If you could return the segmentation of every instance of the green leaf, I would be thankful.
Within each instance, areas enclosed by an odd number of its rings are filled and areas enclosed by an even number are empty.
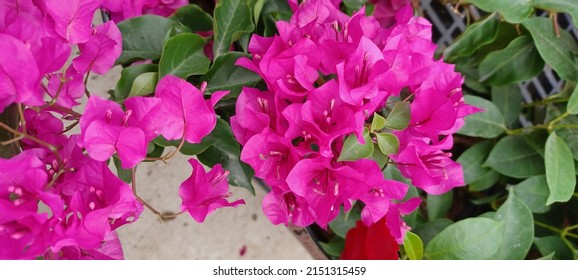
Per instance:
[[[322,242],[317,243],[320,245],[324,252],[330,256],[338,258],[343,250],[345,246],[345,240],[341,238],[332,238],[328,243]]]
[[[167,75],[173,75],[185,79],[192,75],[201,75],[207,72],[211,61],[205,56],[204,51],[205,40],[201,36],[190,33],[185,33],[170,38],[165,44],[159,66],[159,79],[161,79]]]
[[[410,260],[421,260],[423,257],[423,242],[418,235],[409,231],[405,234],[403,245],[406,253]]]
[[[532,6],[536,8],[545,10],[553,12],[566,13],[571,15],[573,20],[574,26],[578,26],[578,7],[575,0],[529,0]]]
[[[548,197],[550,193],[546,179],[546,175],[539,175],[537,176],[531,177],[525,180],[514,187],[513,190],[517,197],[527,205],[530,210],[534,213],[544,213],[549,211],[550,207],[545,205]]]
[[[562,79],[567,80],[576,81],[578,78],[578,64],[576,60],[576,53],[578,53],[578,46],[570,34],[563,29],[560,29],[560,37],[558,38],[555,33],[552,22],[548,18],[534,17],[526,20],[521,24],[531,33],[539,53],[548,65],[554,69]]]
[[[441,218],[443,219],[438,219],[421,224],[419,224],[412,229],[417,235],[421,237],[423,243],[427,245],[435,236],[453,223],[450,219]]]
[[[370,131],[372,132],[380,130],[384,128],[386,123],[386,122],[385,118],[377,113],[374,113]]]
[[[554,253],[553,259],[562,260],[569,260],[573,259],[573,252],[568,247],[565,243],[560,236],[547,236],[545,237],[536,237],[534,241],[538,249],[543,256],[547,256]]]
[[[361,7],[367,3],[367,0],[343,0],[343,4],[348,8],[355,10],[359,10]]]
[[[488,138],[493,138],[504,132],[506,130],[504,118],[497,107],[492,102],[476,96],[468,95],[464,97],[467,103],[485,111],[465,117],[465,125],[456,133],[470,136]]]
[[[356,226],[356,222],[360,219],[360,211],[356,208],[352,208],[349,212],[345,213],[342,208],[339,215],[328,225],[336,235],[340,237],[345,238],[348,231]]]
[[[380,168],[382,168],[386,165],[389,160],[389,157],[382,152],[379,147],[376,143],[373,143],[374,147],[373,152],[370,158],[371,159],[377,162]]]
[[[411,115],[410,114],[410,107],[409,102],[403,101],[399,101],[401,102],[396,102],[391,112],[386,119],[385,123],[385,127],[396,130],[403,130],[408,126]]]
[[[517,38],[510,43],[505,49],[489,53],[482,61],[479,67],[480,78],[480,82],[485,82],[493,86],[502,86],[528,80],[536,76],[541,73],[544,67],[544,62],[537,51],[535,46],[530,36],[525,35]]]
[[[378,146],[381,152],[386,155],[396,154],[397,153],[399,148],[399,143],[400,145],[398,138],[394,134],[385,132],[383,133],[377,133],[375,134],[377,139]]]
[[[485,163],[484,164],[505,175],[516,178],[525,178],[546,173],[545,172],[544,161],[540,155],[530,146],[526,142],[522,136],[516,135],[511,135],[503,138],[495,145]]]
[[[512,84],[512,85],[497,87],[493,87],[491,91],[491,97],[492,101],[500,111],[504,118],[505,122],[507,126],[512,126],[518,122],[522,107],[523,101],[522,97],[521,90],[518,84]]]
[[[148,72],[139,75],[134,81],[128,97],[139,96],[145,96],[154,93],[157,84],[158,76],[158,72]]]
[[[456,59],[460,57],[466,57],[470,56],[481,47],[490,43],[495,39],[498,31],[499,21],[493,14],[468,26],[462,34],[449,46],[444,50],[444,59],[449,62],[455,62]]]
[[[214,166],[216,164],[221,164],[225,170],[229,170],[230,173],[228,177],[229,183],[232,185],[242,187],[248,190],[254,195],[255,191],[251,182],[254,172],[251,167],[240,161],[240,147],[233,135],[230,127],[223,119],[218,119],[216,127],[211,134],[215,137],[215,141],[213,145],[208,148],[203,152],[197,155],[198,159],[204,164],[210,167]]]
[[[124,68],[121,72],[120,78],[117,83],[115,87],[115,95],[114,97],[115,101],[121,101],[128,98],[130,92],[133,86],[134,80],[143,73],[158,72],[158,65],[152,64],[143,64],[141,65],[136,65]]]
[[[359,159],[366,158],[371,156],[374,148],[372,139],[371,139],[368,128],[364,129],[363,137],[366,143],[364,144],[359,143],[356,134],[350,134],[345,141],[338,159],[338,161],[354,161]]]
[[[491,187],[498,182],[501,176],[501,174],[496,171],[492,169],[490,169],[490,170],[480,177],[474,181],[469,184],[469,190],[472,191],[482,191]]]
[[[486,174],[490,169],[482,166],[482,165],[490,152],[492,148],[492,143],[489,141],[483,141],[473,145],[464,152],[460,156],[457,160],[462,166],[463,170],[465,184],[469,184],[474,181]]]
[[[519,23],[521,22],[533,13],[534,9],[529,5],[529,0],[466,0],[463,2],[474,4],[479,8],[485,11],[490,12],[498,12],[504,17],[506,21],[513,23]]]
[[[214,21],[213,25],[214,37],[214,43],[213,47],[214,57],[216,58],[228,52],[232,43],[240,38],[242,34],[250,33],[254,28],[252,12],[248,5],[247,1],[243,0],[230,0],[228,1],[219,1],[216,6],[214,13]]]
[[[427,210],[429,221],[444,217],[446,213],[452,205],[453,193],[454,192],[450,191],[440,195],[435,195],[427,194]]]
[[[502,244],[504,226],[504,222],[500,222],[487,218],[469,218],[455,223],[449,226],[432,239],[426,247],[425,253],[425,257],[429,259],[452,260],[492,259],[498,252]]]
[[[578,114],[578,85],[574,90],[568,102],[567,107],[567,112],[570,114]]]
[[[216,142],[214,134],[210,134],[202,139],[201,143],[193,144],[186,142],[181,146],[180,153],[186,155],[196,155],[203,152]],[[152,140],[158,145],[164,147],[175,147],[175,148],[179,146],[181,141],[179,140],[170,140],[172,141],[166,140],[162,135]]]
[[[121,163],[120,159],[116,156],[113,156],[113,161],[117,171],[117,173],[116,173],[119,178],[126,183],[129,184],[132,182],[132,170],[130,169],[124,169],[121,167]]]
[[[576,177],[573,157],[570,149],[564,140],[557,136],[555,132],[551,133],[546,142],[545,159],[546,178],[550,192],[546,204],[549,205],[555,202],[567,202],[572,196],[576,186]]]
[[[163,46],[162,38],[173,28],[179,24],[175,21],[171,19],[159,16],[149,15],[139,17],[131,18],[118,23],[118,28],[121,30],[123,50],[121,55],[116,62],[116,64],[123,64],[140,60],[148,59],[155,60],[161,57]]]
[[[553,260],[554,254],[555,256],[555,252],[553,252],[547,255],[537,259],[538,260]]]
[[[188,27],[193,33],[200,31],[208,31],[212,30],[213,24],[213,20],[211,16],[207,13],[199,6],[194,4],[191,4],[180,8],[170,17],[173,19]]]
[[[263,9],[263,7],[266,1],[264,0],[257,0],[255,3],[253,10],[254,21],[255,25],[257,25],[259,21],[260,16]]]
[[[232,98],[238,96],[243,86],[253,86],[261,80],[261,77],[255,73],[242,67],[235,65],[237,60],[242,57],[251,57],[248,55],[237,52],[231,52],[219,57],[215,60],[210,70],[206,74],[201,77],[201,80],[207,82],[207,91],[212,92],[222,90],[231,90],[231,93],[224,98]]]
[[[534,222],[532,214],[530,210],[521,200],[517,198],[514,192],[510,191],[508,198],[504,204],[499,208],[496,214],[495,220],[504,222],[504,229],[502,245],[496,259],[520,260],[524,259],[529,250],[532,245],[534,237]]]

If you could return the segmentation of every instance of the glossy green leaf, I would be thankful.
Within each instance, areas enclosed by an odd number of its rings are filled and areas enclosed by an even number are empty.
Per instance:
[[[165,36],[171,29],[180,24],[172,19],[159,16],[149,15],[139,17],[131,18],[118,23],[118,27],[122,34],[122,40],[123,50],[121,55],[116,62],[116,64],[123,64],[139,60],[150,59],[155,60],[160,58],[163,48],[163,42],[160,38],[165,38]]]
[[[537,51],[532,39],[530,36],[525,35],[517,38],[508,45],[505,49],[493,52],[487,55],[482,61],[479,67],[480,82],[485,82],[493,86],[502,86],[528,80],[536,76],[541,73],[544,67],[544,62]]]
[[[396,102],[391,112],[386,119],[385,123],[385,127],[396,130],[403,130],[408,126],[411,115],[409,102],[403,101],[399,101],[401,102]]]
[[[444,59],[449,62],[455,62],[456,58],[470,56],[481,47],[490,43],[495,39],[498,31],[499,21],[496,16],[493,14],[468,26],[462,34],[449,46],[444,50]]]
[[[217,58],[207,73],[200,78],[202,80],[207,82],[207,91],[212,92],[222,90],[229,90],[232,92],[224,98],[232,98],[238,96],[243,86],[253,86],[261,80],[261,77],[252,71],[242,67],[235,65],[237,60],[242,57],[251,57],[248,55],[237,52],[230,52]]]
[[[203,152],[197,155],[198,159],[204,164],[211,167],[217,164],[221,164],[223,168],[229,171],[228,181],[232,185],[242,187],[248,190],[255,195],[255,191],[251,182],[252,181],[254,172],[250,166],[240,161],[240,147],[233,135],[230,127],[223,119],[218,119],[217,125],[211,134],[215,137],[215,142]]]
[[[364,5],[367,3],[367,0],[343,0],[343,4],[348,8],[356,10],[358,10]]]
[[[511,135],[503,138],[495,145],[485,163],[484,164],[505,175],[516,178],[525,178],[546,173],[545,172],[545,168],[544,161],[540,155],[530,146],[526,142],[522,136],[518,135]]]
[[[405,235],[403,245],[406,253],[410,260],[421,260],[423,257],[423,242],[418,235],[415,234],[410,231],[408,231]]]
[[[356,226],[356,222],[360,220],[360,211],[356,208],[352,208],[349,212],[345,213],[342,208],[339,215],[328,225],[336,235],[340,237],[345,238],[348,231]]]
[[[473,145],[464,152],[460,156],[456,161],[461,164],[463,169],[464,179],[465,184],[469,184],[482,176],[487,173],[490,169],[482,166],[482,165],[489,154],[492,148],[492,143],[489,141],[483,141]]]
[[[574,81],[578,80],[578,63],[575,55],[578,53],[578,46],[570,34],[563,29],[560,29],[560,37],[558,38],[555,33],[553,25],[549,19],[540,17],[534,17],[524,21],[522,24],[525,28],[529,30],[533,38],[538,51],[546,63],[554,69],[562,79]]]
[[[173,75],[185,79],[192,75],[201,75],[207,72],[211,61],[205,56],[204,51],[205,40],[201,36],[190,33],[177,35],[169,39],[165,44],[159,66],[159,79],[160,79],[167,75]]]
[[[141,65],[136,65],[124,68],[121,72],[120,78],[117,83],[115,87],[115,93],[114,97],[115,101],[122,101],[128,97],[133,86],[134,80],[143,73],[158,72],[158,65],[152,64],[143,64]]]
[[[517,197],[527,205],[530,210],[534,213],[544,213],[549,211],[550,207],[546,205],[547,200],[550,193],[546,179],[546,175],[538,175],[527,179],[515,186],[514,186],[513,190]]]
[[[219,1],[216,6],[214,13],[214,22],[213,26],[214,38],[214,43],[213,47],[214,57],[216,58],[228,52],[232,43],[240,38],[242,34],[250,33],[254,28],[252,12],[246,0],[229,0],[227,1]]]
[[[567,143],[554,132],[551,133],[546,142],[545,161],[546,177],[550,193],[546,204],[549,205],[555,202],[567,202],[572,196],[576,186],[576,177],[573,157],[570,149]]]
[[[465,0],[464,2],[473,4],[477,7],[485,11],[490,12],[498,12],[504,17],[506,21],[513,23],[519,23],[521,22],[533,13],[534,9],[529,5],[529,0]]]
[[[201,31],[211,31],[213,26],[213,20],[211,16],[207,13],[199,6],[194,4],[191,4],[180,8],[170,17],[173,19],[188,27],[191,31],[195,33]]]
[[[377,133],[375,134],[377,141],[378,146],[381,152],[386,155],[390,155],[398,153],[399,145],[400,144],[398,138],[394,134],[385,132],[383,133]]]
[[[371,127],[370,131],[372,132],[380,130],[384,128],[386,123],[386,122],[385,118],[377,113],[374,113],[371,125]]]
[[[113,156],[113,161],[116,168],[116,175],[123,181],[128,184],[130,184],[132,181],[132,170],[130,169],[123,169],[121,166],[121,162],[118,156]]]
[[[578,114],[578,85],[574,90],[567,104],[567,112],[571,114]]]
[[[425,251],[425,258],[430,259],[461,260],[488,259],[493,259],[502,245],[504,226],[504,222],[500,222],[487,218],[469,218],[455,223],[447,227],[431,240],[427,245]]]
[[[427,205],[426,203],[427,209],[428,217],[430,221],[433,220],[444,217],[445,215],[452,205],[453,196],[453,192],[450,191],[440,195],[435,195],[427,194]]]
[[[360,159],[369,157],[372,155],[374,147],[373,142],[367,129],[365,129],[363,135],[364,141],[365,139],[365,144],[359,143],[356,134],[350,134],[344,142],[341,152],[339,156],[338,161],[354,161]]]
[[[554,253],[553,259],[562,260],[573,260],[573,253],[570,249],[561,238],[560,236],[547,236],[545,237],[536,237],[534,241],[538,249],[543,256],[547,256]]]
[[[388,163],[389,159],[389,157],[382,152],[379,147],[376,143],[373,143],[374,147],[373,152],[370,158],[371,159],[377,162],[380,168],[382,168]]]
[[[496,171],[492,169],[490,169],[484,174],[480,177],[473,181],[469,184],[469,190],[472,191],[482,191],[487,189],[491,187],[498,182],[501,177],[501,174]]]
[[[145,96],[154,93],[157,84],[158,76],[158,72],[148,72],[139,75],[134,81],[128,97],[139,96]]]
[[[528,207],[517,197],[513,191],[510,191],[508,198],[504,204],[500,207],[496,213],[495,220],[504,222],[504,226],[503,241],[496,259],[519,260],[524,259],[529,250],[532,245],[534,237],[534,222],[532,213]]]
[[[578,26],[578,6],[576,0],[529,0],[532,6],[536,8],[548,11],[563,13],[571,14],[573,20],[574,26]]]
[[[338,258],[343,250],[345,246],[345,240],[342,238],[332,238],[329,242],[325,243],[326,242],[320,242],[318,243],[321,247],[325,253],[332,257]]]
[[[421,239],[426,246],[437,234],[438,234],[453,223],[450,219],[442,218],[420,224],[412,228],[412,231],[416,233]]]
[[[467,103],[485,111],[465,117],[465,125],[456,133],[470,136],[488,138],[493,138],[504,132],[506,130],[504,118],[497,107],[492,102],[476,96],[468,95],[464,97]]]
[[[512,126],[518,122],[522,107],[523,101],[521,90],[518,84],[513,84],[505,86],[497,87],[493,87],[491,91],[491,97],[492,101],[500,111],[504,118],[505,122],[507,126]]]

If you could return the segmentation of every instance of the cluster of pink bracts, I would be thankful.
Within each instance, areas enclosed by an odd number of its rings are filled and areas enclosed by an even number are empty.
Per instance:
[[[93,16],[98,8],[111,12],[115,21],[144,13],[169,14],[188,1],[115,1],[85,0],[55,1],[18,0],[0,2],[0,112],[11,105],[18,106],[24,120],[16,133],[24,151],[10,159],[0,159],[0,259],[119,259],[124,257],[115,229],[138,219],[144,207],[129,186],[112,173],[107,162],[115,153],[124,168],[131,169],[146,158],[147,145],[161,133],[167,140],[180,139],[192,143],[199,143],[216,125],[216,116],[212,106],[228,92],[215,92],[210,100],[205,100],[203,92],[181,79],[167,75],[159,84],[154,97],[133,97],[123,101],[124,111],[118,103],[95,96],[90,97],[82,114],[75,110],[86,91],[84,80],[91,73],[106,74],[122,52],[122,37],[114,21],[92,27]],[[196,160],[190,159],[194,174],[181,185],[179,193],[183,200],[182,210],[187,210],[199,223],[216,208],[241,204],[242,200],[229,203],[226,198],[230,195],[225,171],[218,165],[208,174]],[[66,136],[64,121],[80,125],[80,134]],[[66,63],[75,44],[79,50],[70,64]],[[118,7],[125,14],[114,13]]]
[[[414,17],[409,3],[402,7],[391,17],[366,16],[364,8],[350,17],[339,10],[340,1],[306,0],[299,5],[293,0],[294,14],[290,21],[276,23],[280,35],[268,38],[253,36],[248,47],[253,59],[242,58],[236,63],[257,73],[266,81],[267,91],[244,87],[236,106],[236,116],[230,119],[234,134],[243,146],[241,159],[254,168],[256,175],[273,188],[263,201],[263,210],[274,224],[291,224],[306,226],[315,222],[324,228],[339,214],[340,209],[349,210],[355,201],[364,202],[361,218],[364,224],[370,225],[386,217],[388,227],[393,237],[401,243],[407,227],[400,217],[413,211],[421,201],[416,198],[400,203],[409,188],[402,182],[385,179],[377,163],[369,158],[352,161],[338,161],[345,138],[352,133],[363,143],[362,133],[374,113],[381,111],[391,97],[398,97],[403,89],[411,94],[411,119],[408,127],[401,131],[394,131],[400,142],[399,153],[390,156],[403,175],[411,179],[413,184],[431,194],[440,194],[464,183],[461,166],[450,159],[451,154],[443,151],[452,147],[452,134],[462,126],[464,117],[478,110],[464,103],[461,89],[462,79],[452,66],[433,59],[436,46],[431,40],[431,26],[424,18]],[[377,2],[376,11],[381,9]]]

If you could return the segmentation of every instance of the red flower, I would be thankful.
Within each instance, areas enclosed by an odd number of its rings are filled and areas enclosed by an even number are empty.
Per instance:
[[[356,227],[352,229],[346,234],[345,247],[341,254],[340,258],[343,260],[395,260],[399,259],[398,253],[399,247],[397,243],[391,234],[386,224],[386,219],[385,217],[368,227],[364,225],[361,221],[357,222]]]

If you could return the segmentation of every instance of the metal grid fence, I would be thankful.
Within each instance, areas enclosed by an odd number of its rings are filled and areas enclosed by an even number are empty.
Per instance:
[[[465,30],[467,22],[466,17],[453,11],[454,6],[442,4],[440,0],[421,0],[421,7],[425,17],[429,19],[433,25],[433,40],[440,46],[447,46],[453,42],[455,38]],[[529,103],[543,99],[552,94],[559,92],[563,86],[562,82],[553,70],[547,65],[541,74],[532,80],[523,82],[519,84],[524,102]],[[567,30],[578,42],[578,31],[572,23],[571,17],[565,13],[558,16],[558,22],[561,28]],[[469,6],[470,12],[474,19],[477,19],[484,14],[472,6]],[[520,121],[523,126],[528,126],[532,124],[525,117],[521,116]],[[538,15],[545,15],[544,11],[537,11]]]

